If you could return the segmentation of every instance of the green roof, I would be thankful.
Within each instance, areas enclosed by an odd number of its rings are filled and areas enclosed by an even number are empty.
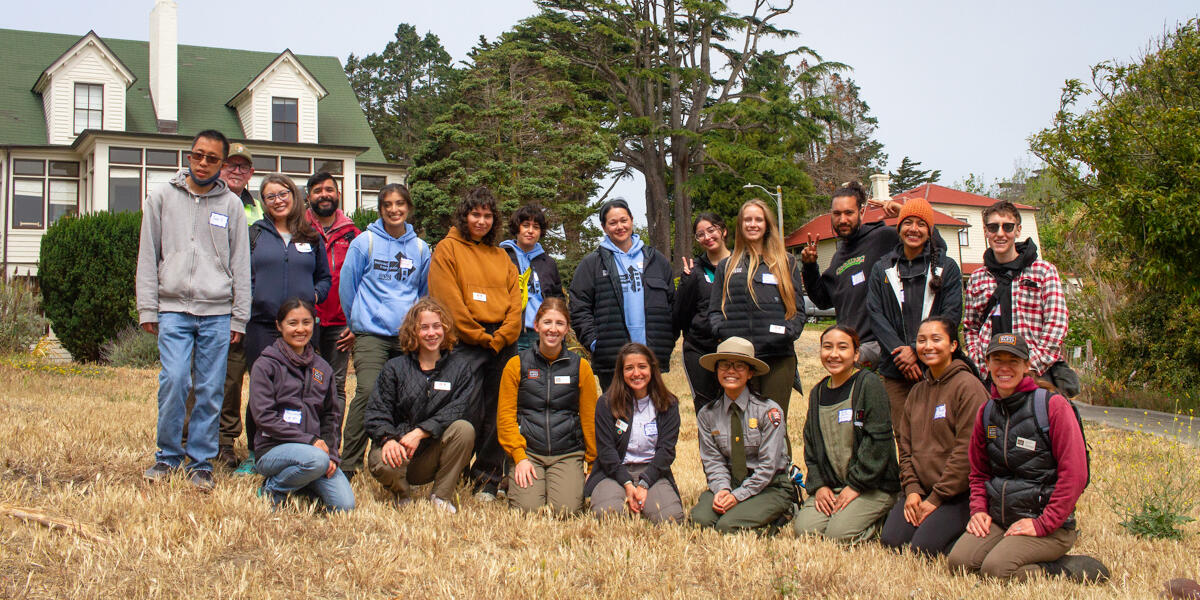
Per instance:
[[[242,129],[235,110],[224,105],[275,59],[279,53],[178,45],[178,131],[185,136],[204,129],[217,129],[232,138],[243,138]],[[83,36],[0,29],[0,82],[0,145],[47,145],[47,138],[41,95],[31,91],[40,74]],[[335,57],[296,55],[303,65],[329,92],[318,104],[318,144],[368,147],[357,160],[385,163],[384,156],[359,105],[339,60]],[[102,38],[109,48],[138,78],[126,92],[126,133],[157,133],[156,120],[149,93],[149,42]]]

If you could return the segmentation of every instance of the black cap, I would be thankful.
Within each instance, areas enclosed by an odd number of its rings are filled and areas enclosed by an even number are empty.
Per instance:
[[[1003,333],[992,336],[984,356],[990,356],[995,353],[1000,352],[1005,352],[1025,360],[1029,360],[1029,347],[1022,335],[1014,333]]]

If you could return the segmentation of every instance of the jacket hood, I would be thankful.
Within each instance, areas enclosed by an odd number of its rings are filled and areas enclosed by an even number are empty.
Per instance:
[[[170,184],[191,195],[191,191],[187,184],[187,179],[190,173],[189,169],[181,169],[169,180]],[[198,196],[202,197],[217,196],[230,191],[226,183],[219,178],[214,183],[212,189]]]
[[[1035,390],[1039,387],[1033,377],[1026,375],[1018,385],[1016,389],[1012,395],[1004,398],[999,397],[999,392],[994,383],[989,383],[989,394],[992,399],[1003,401]]]
[[[472,246],[488,246],[490,245],[483,242],[476,242],[472,240],[457,229],[457,226],[451,226],[444,240],[452,240],[459,243]]]
[[[953,358],[943,374],[940,378],[934,379],[927,368],[924,373],[924,378],[931,383],[935,385],[947,382],[956,376],[959,372],[966,372],[974,376],[969,367],[962,359]]]
[[[632,244],[629,251],[625,252],[619,249],[611,240],[607,235],[601,240],[600,247],[607,249],[617,254],[624,254],[629,256],[633,256],[639,253],[643,249],[644,245],[638,234],[632,234],[631,237]]]
[[[995,257],[994,251],[989,247],[984,253],[984,264],[990,270],[995,270],[1005,268],[1011,268],[1016,271],[1022,270],[1033,264],[1038,258],[1038,249],[1032,238],[1028,238],[1023,242],[1017,242],[1015,245],[1018,255],[1016,259],[1010,263],[999,263]]]
[[[848,236],[843,238],[847,244],[854,245],[864,238],[868,236],[878,229],[888,227],[884,221],[875,221],[868,223],[863,223]]]
[[[410,223],[405,222],[405,233],[398,238],[393,238],[385,229],[382,218],[380,218],[368,226],[368,230],[382,237],[387,240],[393,240],[401,242],[406,242],[416,237],[414,229]]]
[[[527,252],[522,249],[516,242],[515,240],[504,240],[499,245],[500,247],[510,249],[525,256],[526,260],[529,261],[545,253],[545,252],[540,243],[537,243],[533,249]]]
[[[347,227],[353,227],[354,223],[350,218],[345,215],[341,209],[336,209],[333,216],[334,222],[330,228],[328,234],[329,237],[336,237],[341,230]],[[309,222],[317,232],[324,234],[324,228],[313,211],[310,209],[306,212]]]

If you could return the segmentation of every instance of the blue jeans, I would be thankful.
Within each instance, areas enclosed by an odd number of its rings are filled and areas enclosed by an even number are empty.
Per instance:
[[[194,385],[195,402],[189,419],[186,457],[191,459],[188,469],[212,470],[211,460],[218,453],[219,415],[223,401],[223,387],[230,341],[230,315],[199,316],[175,312],[159,313],[158,346],[162,368],[159,376],[156,460],[175,468],[183,466],[185,455],[182,440],[188,394]],[[193,382],[193,358],[195,375]]]
[[[330,462],[329,454],[313,445],[298,443],[286,443],[274,447],[257,459],[255,470],[266,477],[263,487],[272,494],[285,495],[303,491],[315,496],[331,511],[349,511],[355,507],[355,499],[348,480],[339,468],[330,478],[324,476]]]

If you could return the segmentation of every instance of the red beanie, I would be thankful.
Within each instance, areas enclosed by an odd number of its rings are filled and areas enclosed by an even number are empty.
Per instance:
[[[934,212],[932,207],[924,198],[910,198],[905,203],[900,211],[897,223],[897,228],[907,217],[915,217],[924,221],[931,230],[934,226]]]

